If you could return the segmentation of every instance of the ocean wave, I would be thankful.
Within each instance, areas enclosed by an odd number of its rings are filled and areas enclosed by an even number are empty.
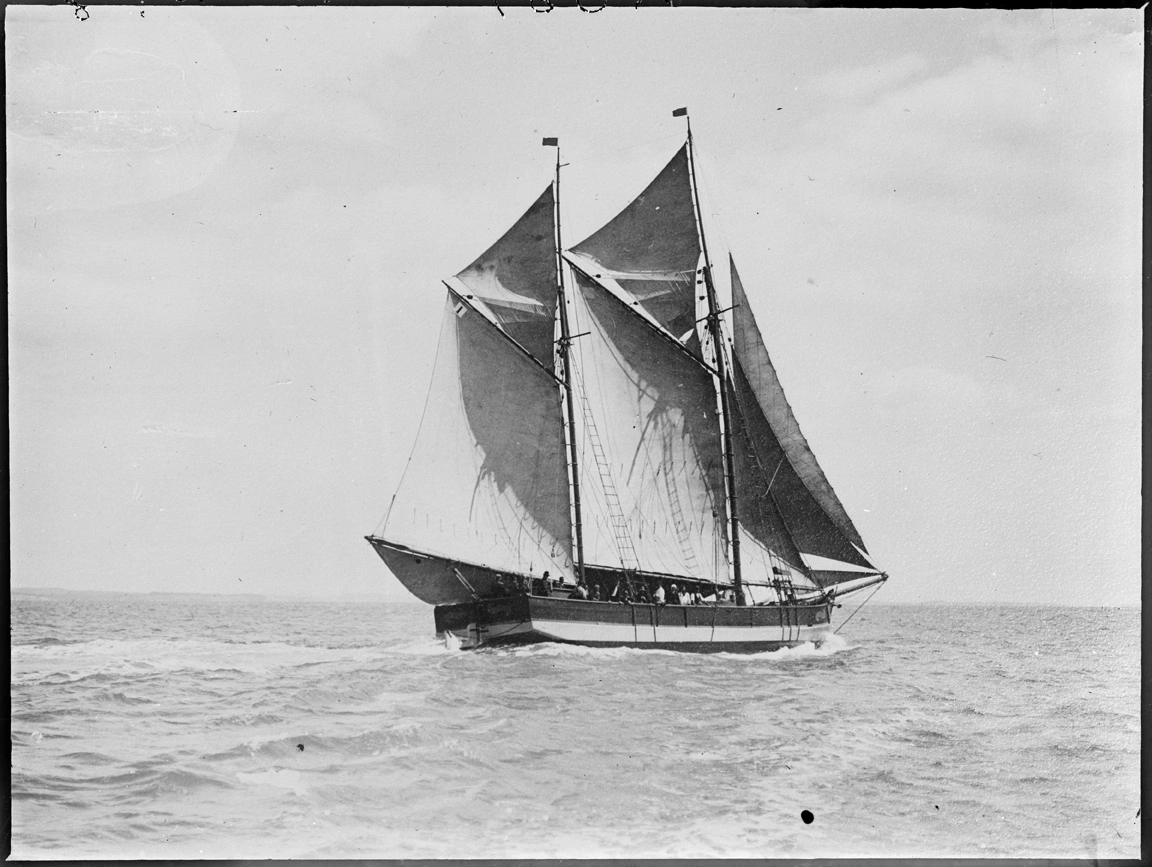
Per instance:
[[[725,659],[739,659],[757,661],[773,661],[832,657],[844,652],[856,649],[856,645],[851,645],[839,634],[831,634],[818,644],[807,642],[791,647],[784,647],[779,649],[747,654],[725,652],[715,655]]]
[[[140,605],[128,597],[75,608],[21,635],[85,641],[13,645],[12,733],[13,852],[29,858],[218,857],[456,857],[473,851],[489,857],[752,857],[767,852],[795,857],[959,855],[983,850],[1057,858],[1067,854],[1067,842],[1096,834],[1103,854],[1132,858],[1140,844],[1131,818],[1139,805],[1139,612],[1115,648],[1069,639],[1062,652],[1025,623],[1015,631],[989,629],[985,645],[964,642],[965,627],[988,619],[985,611],[955,613],[918,632],[921,614],[876,606],[827,643],[753,654],[690,654],[677,651],[546,644],[458,653],[429,636],[427,609],[393,612],[317,605],[269,606],[256,618],[222,618],[214,607]],[[1043,683],[1008,681],[991,672],[997,663]],[[1065,672],[1092,659],[1093,676],[1069,684]],[[801,809],[814,810],[814,824],[801,822]]]
[[[251,786],[287,789],[302,797],[308,793],[304,782],[304,775],[299,770],[280,768],[274,768],[265,771],[249,772],[236,772],[235,777],[244,784]]]

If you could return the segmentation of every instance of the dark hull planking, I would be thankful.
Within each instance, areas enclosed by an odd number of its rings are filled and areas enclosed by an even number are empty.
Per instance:
[[[433,605],[447,605],[473,602],[473,595],[456,574],[457,570],[480,598],[494,596],[496,575],[503,574],[507,583],[521,576],[508,572],[502,573],[491,568],[431,555],[373,537],[366,537],[377,553],[400,582],[420,600]],[[600,585],[607,593],[623,576],[622,571],[596,566],[585,566],[585,576],[590,585]],[[646,580],[650,584],[657,580],[678,582],[684,587],[692,581],[681,576],[667,576],[648,573],[634,573],[634,578]],[[697,581],[704,596],[712,593],[712,584]]]

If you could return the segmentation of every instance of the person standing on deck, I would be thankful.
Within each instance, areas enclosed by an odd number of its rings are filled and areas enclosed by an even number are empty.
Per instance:
[[[666,599],[663,585],[658,582],[654,595],[654,601],[657,605],[661,605],[665,604]]]

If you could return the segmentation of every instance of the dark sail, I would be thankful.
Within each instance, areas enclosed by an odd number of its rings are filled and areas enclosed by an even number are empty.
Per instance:
[[[800,552],[788,530],[773,498],[775,464],[767,465],[761,461],[758,449],[747,424],[741,417],[740,403],[733,389],[731,403],[736,409],[733,427],[733,447],[738,500],[741,505],[741,529],[759,543],[799,572],[804,573],[806,568]]]
[[[770,495],[790,534],[802,552],[872,569],[862,540],[824,474],[800,430],[768,354],[734,264],[731,262],[735,354],[734,385],[739,409],[738,418],[760,464],[769,475],[775,475]],[[743,519],[746,523],[760,516],[750,516],[746,506]]]
[[[687,148],[685,144],[640,195],[606,225],[572,249],[593,261],[649,312],[669,333],[684,341],[694,333],[696,318],[695,277],[701,251],[691,191]]]
[[[554,323],[557,293],[553,186],[549,185],[523,216],[496,242],[470,265],[456,276],[461,283],[482,300],[504,330],[550,370],[554,368]]]

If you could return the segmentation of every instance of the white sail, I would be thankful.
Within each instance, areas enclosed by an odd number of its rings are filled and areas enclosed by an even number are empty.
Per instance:
[[[574,333],[583,334],[574,341],[578,439],[580,449],[585,559],[589,564],[630,568],[729,583],[726,555],[724,493],[719,430],[712,377],[699,363],[608,290],[573,268],[570,285]]]
[[[426,409],[415,447],[388,516],[376,535],[419,551],[517,573],[573,575],[571,529],[560,405],[556,380],[461,297],[449,292],[444,311],[438,352]]]

